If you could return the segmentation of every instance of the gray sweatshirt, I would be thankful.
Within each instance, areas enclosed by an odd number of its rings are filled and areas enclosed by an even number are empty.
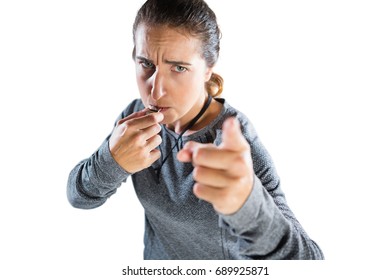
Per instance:
[[[75,207],[86,209],[94,208],[103,205],[107,200],[126,179],[131,176],[136,193],[145,211],[144,259],[299,259],[323,259],[323,255],[316,243],[309,238],[288,206],[280,186],[279,178],[269,155],[259,140],[254,128],[245,115],[232,107],[222,99],[215,99],[223,104],[223,108],[218,117],[200,131],[187,136],[183,136],[178,145],[162,167],[161,162],[175,144],[179,135],[163,126],[161,131],[162,143],[159,148],[163,156],[150,167],[131,175],[118,165],[111,155],[108,144],[109,135],[95,153],[75,166],[69,176],[67,188],[68,201]],[[191,163],[181,163],[176,158],[176,154],[187,141],[220,144],[222,137],[222,124],[229,116],[235,116],[240,122],[243,134],[250,145],[255,175],[254,185],[251,193],[244,205],[233,215],[223,215],[216,212],[210,203],[200,200],[192,192],[194,181],[192,175],[193,168]],[[141,100],[136,99],[119,116],[118,120],[144,108]],[[158,176],[156,170],[161,169]]]

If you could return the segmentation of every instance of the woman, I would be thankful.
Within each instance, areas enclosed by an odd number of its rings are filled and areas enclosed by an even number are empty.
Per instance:
[[[68,182],[68,199],[74,207],[88,209],[102,205],[130,175],[138,197],[145,210],[144,259],[323,259],[320,248],[306,234],[287,205],[272,161],[247,118],[218,96],[222,91],[223,79],[212,71],[218,59],[220,34],[215,15],[203,0],[174,0],[168,1],[148,0],[140,9],[134,22],[133,33],[134,46],[133,55],[136,67],[136,76],[141,99],[135,100],[121,113],[112,132],[97,151],[89,158],[82,161],[71,171]]]

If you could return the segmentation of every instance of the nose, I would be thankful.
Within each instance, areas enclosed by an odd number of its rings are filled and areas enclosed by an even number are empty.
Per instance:
[[[157,69],[156,69],[151,78],[152,79],[151,98],[156,101],[160,99],[161,97],[165,95],[164,79],[163,74],[162,72]]]

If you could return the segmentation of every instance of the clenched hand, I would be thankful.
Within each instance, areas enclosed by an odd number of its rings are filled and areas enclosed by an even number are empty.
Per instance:
[[[147,114],[147,109],[144,110],[134,113],[118,121],[109,140],[109,146],[112,156],[119,165],[129,173],[134,173],[148,167],[160,157],[160,151],[156,148],[160,145],[162,140],[159,134],[161,128],[159,124],[163,119],[163,114],[158,112],[151,114]]]

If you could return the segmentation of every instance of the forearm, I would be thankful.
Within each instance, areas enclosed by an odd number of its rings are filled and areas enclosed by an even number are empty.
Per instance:
[[[220,222],[221,226],[227,229],[240,240],[240,252],[243,256],[255,259],[323,259],[322,253],[318,246],[307,235],[290,210],[285,202],[284,194],[280,190],[275,190],[272,197],[262,185],[259,179],[255,178],[255,183],[252,192],[243,206],[239,211],[232,215],[225,216],[221,215]]]
[[[72,206],[77,208],[88,209],[95,208],[104,204],[109,197],[116,192],[116,190],[127,178],[130,174],[128,173],[119,166],[112,157],[108,147],[108,143],[106,140],[99,149],[89,158],[80,162],[70,173],[67,186],[67,193],[68,199]]]

